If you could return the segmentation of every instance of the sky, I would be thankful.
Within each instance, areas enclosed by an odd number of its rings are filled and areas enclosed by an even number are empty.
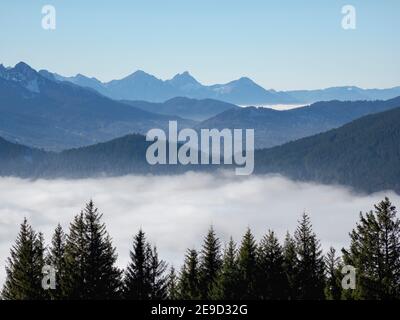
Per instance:
[[[0,62],[9,67],[20,61],[25,61],[36,69],[46,69],[68,76],[80,73],[107,81],[121,78],[139,69],[164,79],[187,70],[203,84],[224,83],[246,75],[266,88],[279,90],[300,89],[311,89],[342,85],[355,85],[366,88],[382,88],[400,85],[400,0],[305,0],[301,1],[281,0],[117,0],[110,1],[96,0],[1,0],[0,5]],[[56,10],[56,30],[44,30],[41,25],[43,5],[53,5]],[[353,5],[356,10],[356,30],[346,30],[342,28],[342,9],[343,5]]]
[[[325,254],[331,245],[338,250],[349,245],[349,233],[355,226],[359,218],[360,211],[365,212],[373,209],[373,205],[383,200],[386,194],[394,205],[400,205],[400,196],[390,192],[383,192],[370,195],[357,194],[343,187],[294,182],[278,176],[252,176],[239,178],[231,173],[210,174],[198,173],[187,173],[183,175],[169,176],[129,176],[113,178],[70,180],[39,180],[33,181],[14,178],[0,178],[0,289],[5,277],[4,264],[17,235],[20,223],[26,217],[35,230],[43,233],[48,245],[54,230],[59,222],[66,232],[70,223],[75,215],[84,207],[86,202],[92,199],[100,211],[118,253],[118,266],[126,267],[133,238],[141,227],[146,233],[148,240],[157,247],[161,258],[180,269],[186,249],[191,248],[199,249],[207,230],[212,224],[224,247],[231,236],[238,243],[249,226],[258,241],[272,228],[282,243],[287,231],[293,234],[304,211],[309,215],[315,231]]]

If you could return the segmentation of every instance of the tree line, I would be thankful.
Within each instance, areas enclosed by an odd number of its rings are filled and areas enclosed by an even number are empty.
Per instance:
[[[350,234],[350,247],[342,250],[341,256],[332,247],[324,256],[319,240],[313,230],[309,215],[303,214],[293,235],[287,233],[282,245],[273,230],[269,230],[258,243],[249,228],[238,245],[232,238],[224,249],[212,226],[209,230],[199,251],[193,248],[187,250],[182,267],[177,271],[160,258],[156,247],[150,245],[142,229],[133,238],[128,265],[124,271],[116,266],[117,254],[100,213],[91,200],[81,212],[73,218],[67,235],[59,224],[56,228],[50,245],[46,248],[43,235],[34,231],[25,218],[6,263],[6,278],[1,294],[2,299],[14,300],[117,299],[146,300],[285,300],[400,299],[400,222],[396,215],[396,209],[386,197],[369,212],[360,214],[360,220]],[[55,268],[56,287],[47,291],[42,288],[43,268],[46,264]],[[342,285],[343,276],[342,269],[346,265],[352,265],[356,270],[355,289],[344,289]]]

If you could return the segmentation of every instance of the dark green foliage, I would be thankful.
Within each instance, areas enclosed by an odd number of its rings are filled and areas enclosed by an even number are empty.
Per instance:
[[[263,108],[251,107],[230,109],[200,123],[196,128],[206,128],[211,129],[215,128],[221,130],[225,128],[253,128],[255,132],[255,145],[256,149],[269,148],[280,145],[306,137],[312,136],[344,125],[350,122],[373,113],[383,112],[400,106],[400,98],[399,97],[385,101],[334,101],[318,102],[311,105],[292,109],[279,111],[268,108]],[[278,160],[282,162],[282,168],[286,164],[292,163],[296,160],[291,158],[292,154],[288,154],[289,158],[282,157],[278,159],[272,164],[279,166]],[[302,155],[314,150],[301,150],[300,148],[295,151]],[[259,161],[256,153],[256,162],[262,166],[262,162]],[[364,128],[366,132],[370,128]],[[303,161],[300,158],[298,162]],[[330,165],[334,163],[331,160]],[[316,151],[315,155],[319,155]]]
[[[295,285],[297,292],[297,299],[304,300],[318,300],[324,298],[324,289],[325,285],[324,272],[324,263],[319,241],[316,237],[315,233],[313,232],[309,216],[304,213],[295,232],[295,237],[297,256],[297,263],[295,279]]]
[[[71,299],[114,299],[118,297],[118,293],[120,286],[120,271],[115,267],[116,257],[115,248],[113,247],[105,226],[101,221],[102,216],[95,207],[91,200],[82,212],[74,218],[74,220],[70,227],[70,232],[67,238],[65,249],[65,260],[66,266],[65,279],[61,280],[65,282],[66,298]]]
[[[141,229],[134,238],[133,249],[130,253],[130,262],[125,273],[124,286],[124,294],[125,298],[135,300],[149,300],[150,298],[151,287],[149,270],[150,270],[151,249],[150,248],[146,241],[145,234]]]
[[[218,279],[213,289],[212,298],[218,300],[232,300],[240,298],[239,285],[239,270],[237,252],[236,245],[232,238],[231,238],[226,249],[225,248],[223,259],[221,271],[219,275]]]
[[[241,299],[256,299],[257,297],[256,287],[257,261],[257,246],[253,235],[250,229],[248,229],[243,237],[241,245],[239,251],[238,259],[239,279],[239,294]]]
[[[331,247],[325,258],[326,278],[325,296],[327,300],[340,300],[342,293],[341,281],[343,277],[340,270],[342,266],[340,258],[336,256],[335,248]]]
[[[178,279],[174,267],[171,267],[170,270],[167,281],[167,299],[170,300],[175,300],[179,299]]]
[[[167,288],[168,284],[168,278],[165,274],[167,267],[166,262],[159,259],[156,247],[152,247],[147,241],[144,232],[140,229],[136,236],[134,237],[133,248],[130,252],[130,261],[125,273],[123,294],[126,299],[135,300],[159,300],[166,299],[168,294]]]
[[[360,221],[350,235],[350,248],[342,251],[344,257],[338,257],[332,247],[324,258],[320,247],[320,243],[312,229],[309,217],[304,213],[292,238],[288,232],[282,247],[273,231],[269,231],[258,244],[249,228],[243,237],[239,250],[231,237],[221,257],[219,240],[212,227],[208,232],[199,255],[195,249],[188,250],[179,277],[173,267],[166,275],[167,263],[159,258],[157,249],[148,243],[144,233],[141,229],[134,238],[130,259],[123,281],[121,281],[121,272],[115,267],[116,255],[105,226],[101,221],[102,216],[91,200],[81,213],[75,217],[70,226],[69,234],[65,235],[60,225],[56,228],[46,257],[43,234],[34,232],[25,218],[6,266],[6,279],[2,292],[2,299],[13,300],[26,300],[49,299],[55,300],[72,299],[82,300],[89,299],[175,300],[179,299],[196,300],[212,299],[219,300],[261,299],[266,300],[288,300],[391,299],[400,299],[400,221],[396,216],[396,208],[386,199],[375,206],[375,211],[360,215]],[[56,269],[56,288],[47,290],[42,289],[43,269],[46,263]],[[345,265],[356,268],[356,287],[352,291],[342,287],[343,269]]]
[[[391,189],[400,193],[400,168],[399,164],[400,148],[400,98],[396,98],[397,108],[389,111],[363,117],[339,128],[313,136],[295,141],[275,148],[255,151],[255,173],[279,173],[293,179],[322,182],[328,184],[332,183],[350,186],[362,191],[373,192]]]
[[[265,235],[258,247],[258,257],[257,288],[258,298],[264,300],[278,300],[287,299],[287,291],[288,285],[284,267],[284,258],[282,249],[273,231],[269,231],[267,235]]]
[[[179,283],[179,298],[186,300],[196,300],[200,299],[200,274],[199,267],[198,254],[195,249],[188,250],[181,272]]]
[[[6,280],[2,292],[2,298],[9,300],[38,300],[46,298],[45,292],[42,288],[41,282],[43,277],[42,270],[44,263],[44,244],[42,234],[36,234],[32,228],[25,218],[22,224],[16,241],[10,252],[10,257],[7,262],[6,269]]]
[[[357,285],[351,297],[355,299],[391,299],[400,298],[400,222],[396,215],[396,209],[391,203],[387,197],[386,199],[375,206],[375,211],[360,215],[360,221],[350,235],[351,241],[350,250],[343,250],[344,262],[355,267],[357,272]]]
[[[297,288],[296,279],[298,263],[296,245],[295,241],[288,232],[286,235],[283,248],[283,266],[286,278],[287,288],[287,298],[290,300],[294,300],[297,296]]]
[[[65,272],[64,277],[60,280],[64,283],[65,296],[66,298],[75,299],[85,299],[85,287],[87,252],[85,237],[85,233],[86,231],[83,212],[75,216],[73,221],[70,225],[69,234],[68,233],[65,249]]]
[[[383,103],[386,107],[395,109],[363,117],[336,129],[269,149],[255,150],[255,173],[278,173],[294,179],[347,185],[363,191],[371,192],[391,189],[400,192],[400,168],[398,161],[400,154],[400,97]],[[104,173],[111,175],[123,175],[131,173],[175,173],[190,170],[212,170],[213,166],[150,166],[146,161],[145,154],[150,142],[146,142],[145,137],[140,135],[131,135],[110,141],[82,148],[69,150],[56,154],[15,144],[0,138],[0,175],[5,176],[34,177],[76,177],[97,176]],[[256,112],[265,113],[267,118],[272,114],[280,115],[280,112],[273,110],[260,110]],[[248,108],[244,112],[249,115],[250,120],[254,119],[254,109]],[[370,111],[374,113],[373,102],[369,102]],[[322,110],[320,111],[335,114],[332,110]],[[332,127],[337,127],[343,123],[335,123]],[[316,120],[317,125],[321,124],[321,118]],[[362,111],[363,103],[357,108]],[[300,137],[297,135],[289,140]]]
[[[56,272],[56,289],[52,290],[49,290],[49,295],[52,300],[58,300],[63,298],[65,294],[62,290],[66,287],[63,282],[66,278],[65,272],[66,268],[65,257],[65,252],[66,236],[63,231],[61,225],[58,225],[55,230],[49,250],[49,253],[46,260],[47,264],[55,268]]]
[[[168,278],[165,274],[167,267],[166,261],[159,260],[157,249],[155,246],[153,249],[150,253],[150,268],[149,272],[150,282],[150,298],[153,300],[165,300],[168,296],[167,286],[168,284]]]
[[[221,269],[222,264],[222,260],[220,250],[220,242],[215,233],[214,229],[211,227],[206,237],[201,251],[200,262],[200,295],[201,299],[210,299],[212,296],[212,292],[215,285]]]

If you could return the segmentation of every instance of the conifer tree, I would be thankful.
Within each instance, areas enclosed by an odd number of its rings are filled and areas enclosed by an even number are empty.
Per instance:
[[[171,266],[167,281],[167,299],[170,300],[177,300],[179,299],[178,280],[175,269],[176,268],[172,267]]]
[[[242,299],[256,299],[257,297],[256,289],[257,257],[257,246],[253,235],[250,229],[248,229],[243,237],[241,245],[239,251],[238,259],[239,279],[239,291]]]
[[[198,254],[195,249],[192,249],[187,252],[185,259],[184,264],[181,271],[179,283],[179,298],[186,300],[196,300],[200,299],[200,282],[199,267]]]
[[[65,271],[60,279],[63,284],[62,290],[65,292],[65,299],[85,299],[86,292],[85,291],[85,282],[87,270],[86,271],[87,249],[87,244],[85,240],[85,230],[84,215],[82,211],[80,214],[76,215],[70,225],[69,232],[66,240],[65,251]]]
[[[342,292],[341,283],[342,276],[340,271],[341,263],[340,258],[336,256],[336,250],[332,247],[331,247],[325,258],[326,274],[326,279],[325,296],[327,300],[340,300]]]
[[[106,230],[105,224],[101,222],[102,215],[94,205],[92,200],[86,206],[83,212],[75,217],[73,222],[70,227],[70,232],[67,238],[65,249],[65,263],[66,267],[65,278],[61,280],[64,285],[67,298],[72,299],[114,299],[118,297],[120,286],[120,279],[121,273],[115,266],[117,257],[109,235]]]
[[[306,300],[319,300],[324,299],[324,289],[325,285],[324,270],[324,262],[318,239],[312,229],[310,218],[304,213],[295,233],[295,237],[298,260],[296,280],[296,286],[298,290],[298,294],[297,299]]]
[[[214,285],[212,298],[216,300],[234,300],[240,298],[239,285],[239,273],[237,253],[236,245],[232,238],[231,238],[228,244],[227,248],[225,248],[222,265],[221,271],[218,278],[217,283]]]
[[[150,276],[151,250],[146,240],[145,233],[140,229],[134,239],[133,246],[133,250],[130,251],[130,261],[125,273],[124,286],[124,298],[132,300],[150,300],[151,296],[152,286]]]
[[[287,281],[287,291],[286,295],[289,300],[296,300],[298,290],[296,281],[298,260],[297,257],[296,245],[295,241],[292,237],[289,232],[287,232],[284,243],[283,248],[283,260],[284,258],[283,266]]]
[[[288,286],[283,264],[284,264],[284,259],[282,249],[273,231],[269,231],[261,241],[258,247],[258,270],[257,285],[259,298],[265,300],[281,300],[287,298],[287,288]]]
[[[10,251],[10,256],[8,259],[6,267],[6,278],[2,293],[3,299],[12,300],[40,300],[45,298],[46,294],[42,287],[42,277],[43,279],[42,269],[44,265],[44,246],[42,234],[37,235],[25,218],[21,225],[19,234],[14,245]]]
[[[360,214],[360,221],[350,235],[351,239],[350,250],[343,250],[344,264],[355,266],[357,273],[357,279],[356,288],[352,294],[352,298],[357,299],[396,299],[400,298],[400,222],[396,215],[396,208],[391,204],[390,199],[386,198],[375,206],[375,210],[365,214]]]
[[[215,286],[222,264],[222,260],[220,250],[220,242],[215,233],[215,232],[212,226],[209,230],[204,242],[201,252],[200,263],[200,291],[201,299],[211,299],[212,295],[213,287]]]
[[[150,271],[149,273],[150,277],[150,298],[153,300],[163,300],[167,299],[168,295],[167,287],[168,283],[168,278],[165,274],[166,268],[167,270],[167,265],[165,261],[159,260],[158,255],[157,249],[155,246],[151,252]]]
[[[60,224],[58,224],[53,235],[51,245],[49,249],[49,253],[47,257],[47,264],[55,268],[56,272],[56,288],[49,291],[50,299],[55,300],[63,299],[65,297],[63,292],[64,286],[62,282],[65,277],[65,248],[66,236]]]

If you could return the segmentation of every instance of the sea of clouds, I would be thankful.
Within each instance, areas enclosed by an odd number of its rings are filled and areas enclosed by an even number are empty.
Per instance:
[[[133,236],[142,227],[150,242],[157,245],[161,258],[179,268],[187,248],[198,248],[209,227],[213,225],[224,245],[232,235],[239,242],[247,227],[251,228],[258,240],[270,229],[274,229],[282,241],[286,231],[293,233],[302,213],[307,212],[311,217],[314,228],[325,250],[332,246],[339,249],[349,244],[348,234],[357,222],[360,211],[368,211],[385,196],[389,196],[395,205],[400,205],[400,197],[392,192],[384,192],[371,195],[357,194],[343,187],[294,182],[280,176],[261,176],[239,177],[222,172],[218,174],[188,173],[177,176],[127,176],[123,177],[74,180],[39,180],[33,181],[14,178],[0,178],[0,286],[5,278],[4,266],[19,229],[20,224],[26,216],[35,230],[44,232],[47,244],[50,240],[54,229],[59,222],[67,230],[74,215],[78,214],[88,200],[93,199],[96,205],[104,215],[104,220],[118,252],[118,264],[122,267],[126,266]]]

